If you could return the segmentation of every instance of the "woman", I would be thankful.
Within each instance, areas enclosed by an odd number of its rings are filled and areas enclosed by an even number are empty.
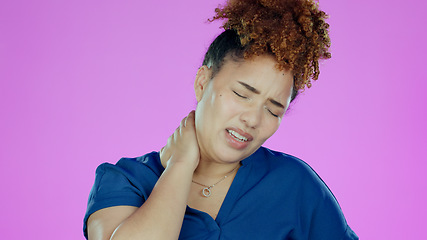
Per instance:
[[[90,194],[84,229],[85,235],[89,240],[104,239],[338,239],[358,239],[354,232],[349,228],[333,195],[314,171],[302,161],[289,155],[272,151],[260,146],[277,130],[288,107],[299,91],[311,85],[310,80],[318,77],[318,59],[330,57],[329,48],[328,26],[324,21],[326,14],[318,9],[314,2],[307,0],[266,1],[256,0],[230,1],[223,9],[218,9],[214,19],[228,19],[224,25],[225,31],[213,41],[205,56],[203,64],[198,70],[194,86],[198,107],[186,116],[160,152],[153,152],[138,158],[123,158],[115,165],[103,164],[98,167],[94,186]]]

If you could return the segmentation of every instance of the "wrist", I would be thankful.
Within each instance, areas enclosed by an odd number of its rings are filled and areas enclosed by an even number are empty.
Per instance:
[[[193,173],[197,166],[199,161],[180,158],[175,158],[177,157],[172,156],[166,164],[166,169],[171,168],[178,168],[187,169],[191,170],[191,173]]]
[[[166,163],[165,171],[172,171],[170,170],[182,172],[182,174],[187,174],[192,175],[197,166],[197,165],[188,162],[180,161],[172,161],[172,159]]]

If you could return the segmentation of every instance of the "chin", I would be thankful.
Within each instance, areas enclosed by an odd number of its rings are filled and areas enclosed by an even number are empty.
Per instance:
[[[245,151],[237,150],[229,148],[227,149],[216,149],[216,155],[218,160],[222,162],[232,163],[234,162],[238,162],[248,157],[259,148],[259,147],[255,149],[245,149]]]

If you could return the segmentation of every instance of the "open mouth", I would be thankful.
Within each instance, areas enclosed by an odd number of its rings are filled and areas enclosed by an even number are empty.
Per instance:
[[[236,132],[237,131],[229,130],[227,128],[227,132],[230,133],[228,134],[238,141],[243,142],[245,142],[249,140],[245,137]]]

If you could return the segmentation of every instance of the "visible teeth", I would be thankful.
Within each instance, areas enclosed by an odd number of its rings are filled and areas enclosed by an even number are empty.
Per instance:
[[[228,130],[228,133],[232,136],[236,138],[238,139],[236,140],[240,140],[238,141],[244,142],[248,140],[247,138],[232,130]]]

